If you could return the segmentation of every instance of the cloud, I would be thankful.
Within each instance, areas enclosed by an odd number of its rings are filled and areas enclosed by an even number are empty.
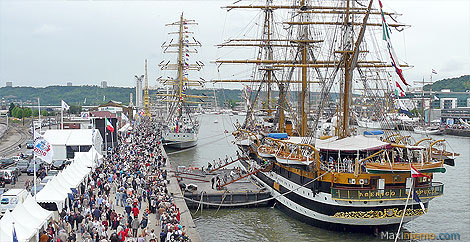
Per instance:
[[[33,30],[33,34],[36,35],[47,35],[55,33],[62,30],[61,29],[59,26],[58,26],[47,24],[42,24],[41,26],[37,27]]]

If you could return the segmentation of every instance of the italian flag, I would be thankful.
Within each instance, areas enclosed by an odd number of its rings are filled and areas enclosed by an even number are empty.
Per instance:
[[[426,177],[430,178],[430,177],[420,172],[415,168],[411,165],[411,174],[413,178],[420,177]]]
[[[105,117],[106,130],[107,128],[110,132],[114,132],[114,127],[113,127],[111,122]]]

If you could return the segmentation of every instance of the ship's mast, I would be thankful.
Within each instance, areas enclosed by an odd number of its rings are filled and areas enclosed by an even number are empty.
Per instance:
[[[357,68],[379,68],[392,67],[392,65],[382,61],[358,60],[359,53],[365,51],[360,51],[359,47],[364,37],[366,26],[382,27],[382,23],[367,22],[370,14],[381,15],[376,9],[372,10],[372,0],[367,7],[353,7],[350,0],[344,1],[344,6],[315,6],[305,0],[300,0],[291,5],[273,6],[269,0],[265,6],[254,5],[244,6],[227,6],[228,10],[237,9],[260,9],[264,11],[271,11],[280,9],[293,10],[297,20],[283,22],[290,27],[297,26],[297,35],[292,38],[280,39],[271,39],[269,35],[264,39],[230,40],[218,46],[258,46],[254,44],[241,44],[235,41],[256,42],[264,41],[259,44],[261,48],[269,44],[270,47],[279,47],[296,48],[296,55],[291,59],[268,58],[253,60],[217,60],[216,63],[223,64],[257,64],[279,69],[286,68],[300,68],[300,80],[290,80],[291,76],[287,75],[286,80],[277,80],[279,91],[279,122],[278,131],[284,131],[284,118],[285,98],[284,94],[289,84],[296,83],[300,84],[299,106],[297,110],[300,121],[296,129],[299,136],[308,136],[312,135],[307,124],[309,101],[309,83],[319,83],[309,79],[309,68],[315,68],[316,72],[320,73],[319,68],[330,68],[333,74],[328,79],[328,86],[335,77],[337,70],[342,69],[344,73],[341,89],[343,95],[340,105],[340,115],[338,135],[341,138],[347,137],[349,133],[348,129],[352,91],[353,71]],[[309,26],[339,26],[350,33],[345,38],[349,44],[347,49],[344,45],[342,49],[335,51],[340,57],[322,60],[317,57],[313,48],[313,44],[323,43],[323,40],[313,40],[311,34]],[[268,84],[271,80],[270,72],[266,71],[265,80],[212,80],[216,82],[236,82],[240,83],[247,82],[253,83]],[[325,16],[342,15],[341,20],[334,18],[328,20],[314,21],[311,16]],[[358,35],[354,35],[353,29],[356,25],[361,28]],[[402,27],[406,25],[398,23],[387,25],[391,27]],[[353,16],[364,16],[363,21],[358,21]],[[272,23],[272,21],[266,21],[270,15],[265,14],[265,23]],[[242,127],[245,128],[250,116],[249,115]],[[397,14],[391,13],[384,13],[384,15],[391,16]],[[319,75],[319,79],[322,83],[326,80]],[[256,99],[252,101],[252,110],[255,105]],[[329,92],[330,87],[321,89]],[[322,98],[330,96],[322,94]],[[271,95],[268,87],[268,96]]]
[[[164,85],[173,86],[173,93],[159,94],[156,96],[166,98],[160,101],[172,103],[167,120],[171,121],[176,114],[178,118],[182,116],[183,110],[189,109],[188,104],[202,104],[205,102],[199,101],[193,101],[189,98],[196,98],[200,99],[207,98],[207,96],[191,95],[187,94],[186,91],[189,87],[196,86],[201,86],[204,84],[204,80],[190,80],[188,72],[194,70],[199,71],[204,65],[200,60],[193,64],[188,63],[190,54],[199,52],[195,49],[188,49],[191,47],[201,47],[201,43],[193,37],[190,40],[190,34],[194,33],[188,30],[188,26],[198,24],[193,20],[186,20],[182,12],[179,21],[165,25],[168,26],[176,26],[179,30],[168,34],[175,34],[178,36],[175,44],[172,39],[169,43],[163,43],[162,46],[164,53],[170,53],[177,54],[177,58],[176,63],[172,64],[173,63],[163,61],[159,64],[160,70],[170,70],[177,71],[176,78],[157,78]]]

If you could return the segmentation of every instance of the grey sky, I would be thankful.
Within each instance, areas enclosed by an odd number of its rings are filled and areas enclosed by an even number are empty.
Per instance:
[[[112,86],[134,86],[134,74],[143,74],[144,58],[149,60],[150,85],[155,85],[155,79],[162,74],[156,66],[164,59],[172,59],[162,54],[161,44],[169,38],[164,24],[178,20],[180,14],[183,10],[188,19],[194,19],[200,24],[194,29],[196,38],[202,42],[203,47],[195,57],[205,63],[207,68],[200,74],[207,80],[221,77],[212,61],[221,56],[222,52],[213,46],[229,36],[235,36],[255,16],[252,11],[228,12],[220,8],[234,1],[60,1],[12,1],[0,0],[0,87],[7,81],[13,81],[13,86],[33,86],[64,85],[69,80],[75,85],[96,84],[105,79]],[[439,72],[434,78],[439,79],[470,74],[470,1],[464,0],[419,1],[413,0],[383,0],[385,7],[403,14],[399,20],[412,26],[402,33],[393,33],[392,40],[399,59],[411,64],[415,67],[405,71],[405,78],[418,81],[424,76],[428,78],[432,68]]]

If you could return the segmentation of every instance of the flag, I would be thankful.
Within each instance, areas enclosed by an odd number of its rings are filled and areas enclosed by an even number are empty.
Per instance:
[[[53,148],[51,144],[42,136],[38,135],[40,134],[35,133],[34,136],[35,136],[34,141],[34,149],[33,149],[35,157],[36,157],[44,161],[49,164],[53,163],[52,162],[53,156]]]
[[[13,242],[18,242],[18,241],[15,228],[13,224],[13,232],[12,236],[13,238]]]
[[[411,168],[411,174],[413,178],[420,177],[426,177],[430,178],[429,176],[425,175],[420,172],[415,168],[411,165],[410,164]]]
[[[108,117],[105,117],[106,130],[107,128],[110,132],[114,132],[114,127],[113,127],[111,122],[106,118]]]
[[[126,122],[127,124],[129,121],[128,117],[124,114],[122,114],[122,120]]]
[[[70,107],[63,99],[61,105],[63,110],[69,110]]]
[[[432,69],[432,74],[437,74],[437,71],[434,69]]]
[[[413,189],[413,199],[418,203],[419,203],[424,213],[426,212],[425,209],[425,207],[423,203],[420,199],[416,192],[415,193],[415,189]]]
[[[383,40],[385,40],[387,44],[387,46],[391,60],[391,63],[400,79],[404,84],[408,86],[409,85],[406,81],[403,75],[402,71],[403,70],[398,67],[400,66],[391,42],[389,30],[388,26],[385,20],[384,14],[382,8],[383,7],[381,1],[379,0],[380,9],[382,18],[383,36]]]

